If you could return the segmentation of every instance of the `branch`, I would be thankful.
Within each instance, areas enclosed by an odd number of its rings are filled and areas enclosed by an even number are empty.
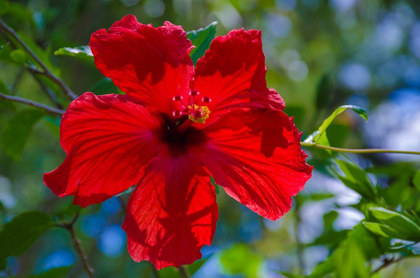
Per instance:
[[[63,110],[59,109],[48,106],[34,101],[19,97],[15,96],[12,96],[0,93],[0,98],[16,102],[21,103],[35,107],[36,107],[50,113],[58,115],[62,115],[66,112]]]
[[[360,154],[381,153],[388,153],[405,154],[420,155],[420,152],[412,151],[391,150],[387,149],[354,149],[340,148],[328,146],[321,145],[314,143],[300,142],[301,146],[315,148],[334,151],[334,152],[355,153]]]
[[[83,251],[81,247],[80,242],[77,238],[75,234],[74,227],[73,227],[75,223],[79,216],[79,214],[76,214],[72,221],[69,223],[60,223],[55,225],[58,227],[63,228],[67,230],[69,232],[75,248],[82,261],[83,265],[84,268],[90,278],[93,278],[93,272],[92,268],[88,265],[87,257]]]
[[[62,80],[52,73],[36,54],[27,46],[23,40],[19,37],[15,31],[11,28],[1,19],[0,20],[0,28],[4,33],[8,34],[15,39],[28,54],[35,60],[37,64],[41,67],[42,71],[38,70],[37,70],[39,74],[42,74],[46,76],[58,85],[63,91],[66,96],[73,100],[77,98],[77,96]],[[34,71],[34,69],[30,70]]]
[[[406,257],[402,256],[397,259],[394,258],[390,259],[385,259],[383,263],[383,264],[373,271],[372,270],[372,274],[376,273],[385,268],[389,266],[394,263],[396,263],[401,261]]]
[[[178,268],[178,271],[181,277],[184,278],[189,278],[191,277],[187,269],[182,265]]]

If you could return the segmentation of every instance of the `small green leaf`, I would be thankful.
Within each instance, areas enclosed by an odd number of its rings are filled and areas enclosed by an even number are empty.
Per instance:
[[[187,37],[192,43],[192,44],[196,47],[191,50],[190,55],[190,56],[193,61],[194,65],[195,65],[198,59],[203,56],[205,52],[209,47],[211,42],[214,38],[216,33],[216,30],[217,22],[213,22],[204,28],[187,32]]]
[[[41,117],[45,115],[43,111],[31,109],[25,109],[21,110],[17,113],[4,125],[1,131],[1,142],[4,149],[6,153],[14,159],[17,160],[19,159],[22,153],[28,139],[30,135],[32,129],[35,124]]]
[[[79,46],[77,47],[64,47],[59,49],[54,52],[54,55],[60,55],[76,57],[88,62],[91,63],[94,61],[94,58],[91,50],[89,46]]]
[[[20,49],[17,49],[10,52],[10,56],[14,62],[15,62],[19,64],[24,64],[26,61],[26,55],[24,51]]]
[[[414,184],[418,191],[419,190],[420,192],[420,170],[418,170],[415,175],[413,181]]]
[[[374,207],[369,209],[373,216],[381,222],[386,225],[395,230],[402,235],[398,238],[402,238],[410,240],[420,239],[420,227],[412,220],[400,213],[393,211],[380,207]]]
[[[364,197],[368,199],[374,200],[376,195],[376,191],[374,186],[371,181],[366,172],[357,165],[341,160],[335,160],[344,174],[344,176],[338,175],[339,178],[346,186],[360,194],[363,198]]]
[[[29,277],[31,278],[61,278],[68,277],[68,275],[70,272],[72,268],[73,267],[55,267],[57,268],[53,268],[47,271],[37,275],[33,275]]]
[[[336,117],[343,112],[348,109],[351,109],[362,117],[366,121],[369,119],[365,110],[357,106],[351,105],[344,105],[339,107],[326,119],[324,121],[318,129],[318,133],[317,134],[313,133],[312,140],[314,141],[308,141],[309,143],[316,142],[318,143],[319,141],[322,137],[324,133]]]
[[[401,236],[401,234],[397,231],[390,227],[390,226],[378,223],[370,222],[364,222],[363,225],[371,232],[384,237],[391,238],[400,238]]]
[[[0,233],[0,265],[4,265],[5,260],[10,256],[16,256],[21,254],[34,243],[37,238],[42,235],[45,231],[54,226],[54,223],[49,216],[41,212],[32,211],[24,213],[14,218],[8,223],[5,225]]]

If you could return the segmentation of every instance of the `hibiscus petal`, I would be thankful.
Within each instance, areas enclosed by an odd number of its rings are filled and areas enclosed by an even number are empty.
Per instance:
[[[147,169],[148,174],[137,187],[130,198],[128,205],[127,215],[122,227],[127,232],[128,250],[134,261],[147,260],[154,264],[157,269],[170,266],[178,267],[184,264],[190,264],[202,257],[200,250],[203,245],[210,245],[215,232],[218,213],[214,188],[210,183],[210,178],[204,171],[199,160],[186,155],[172,158],[157,158]]]
[[[192,61],[188,54],[192,46],[181,26],[176,26],[166,21],[163,27],[154,28],[150,25],[145,25],[138,22],[135,16],[127,15],[119,21],[113,24],[109,30],[101,29],[92,34],[89,44],[94,55],[95,63],[102,74],[112,79],[116,86],[129,95],[140,99],[144,106],[170,114],[174,108],[172,98],[176,95],[187,95],[189,91],[189,83],[194,73]]]
[[[291,119],[282,111],[269,109],[259,109],[251,111],[245,111],[239,110],[226,114],[216,122],[202,130],[207,134],[207,142],[205,146],[196,147],[190,146],[190,150],[200,159],[219,185],[223,186],[227,194],[262,216],[274,220],[279,218],[291,208],[291,197],[297,194],[303,187],[306,181],[311,177],[312,167],[305,163],[306,154],[300,148],[300,136]]]
[[[103,201],[117,194],[138,183],[142,175],[145,165],[156,155],[158,143],[153,131],[160,128],[161,124],[157,117],[153,116],[141,105],[132,101],[129,96],[119,95],[110,95],[96,96],[91,93],[85,93],[70,104],[62,120],[60,130],[62,147],[67,152],[67,157],[62,165],[51,172],[44,174],[44,183],[59,197],[70,195],[75,195],[74,203],[85,206]]]
[[[210,97],[212,101],[208,106],[213,116],[222,114],[222,111],[230,107],[238,105],[252,107],[272,107],[278,109],[284,109],[284,102],[275,90],[267,88],[265,79],[266,71],[264,54],[262,50],[261,31],[253,30],[246,31],[243,29],[230,31],[226,36],[216,37],[211,44],[209,49],[202,58],[197,61],[194,88],[199,91],[201,95]]]

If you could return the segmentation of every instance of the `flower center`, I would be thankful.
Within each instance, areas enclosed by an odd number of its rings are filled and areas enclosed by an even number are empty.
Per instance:
[[[200,123],[204,124],[209,117],[211,112],[207,106],[203,105],[204,104],[211,102],[211,98],[206,96],[199,98],[200,93],[196,90],[192,90],[189,94],[189,100],[187,105],[183,100],[183,97],[179,95],[173,96],[173,101],[177,102],[181,109],[173,111],[173,117],[180,118],[184,116],[188,116],[188,118],[191,122]]]

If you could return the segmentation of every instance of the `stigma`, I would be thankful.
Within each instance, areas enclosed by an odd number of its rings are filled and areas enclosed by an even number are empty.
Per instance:
[[[206,104],[211,102],[211,98],[206,96],[202,97],[199,97],[200,93],[196,90],[192,90],[189,94],[189,99],[188,104],[185,103],[181,95],[177,95],[173,97],[173,101],[178,103],[178,106],[182,109],[173,111],[173,115],[175,118],[179,118],[183,116],[188,116],[188,118],[191,122],[205,124],[205,122],[210,116],[211,112]]]

